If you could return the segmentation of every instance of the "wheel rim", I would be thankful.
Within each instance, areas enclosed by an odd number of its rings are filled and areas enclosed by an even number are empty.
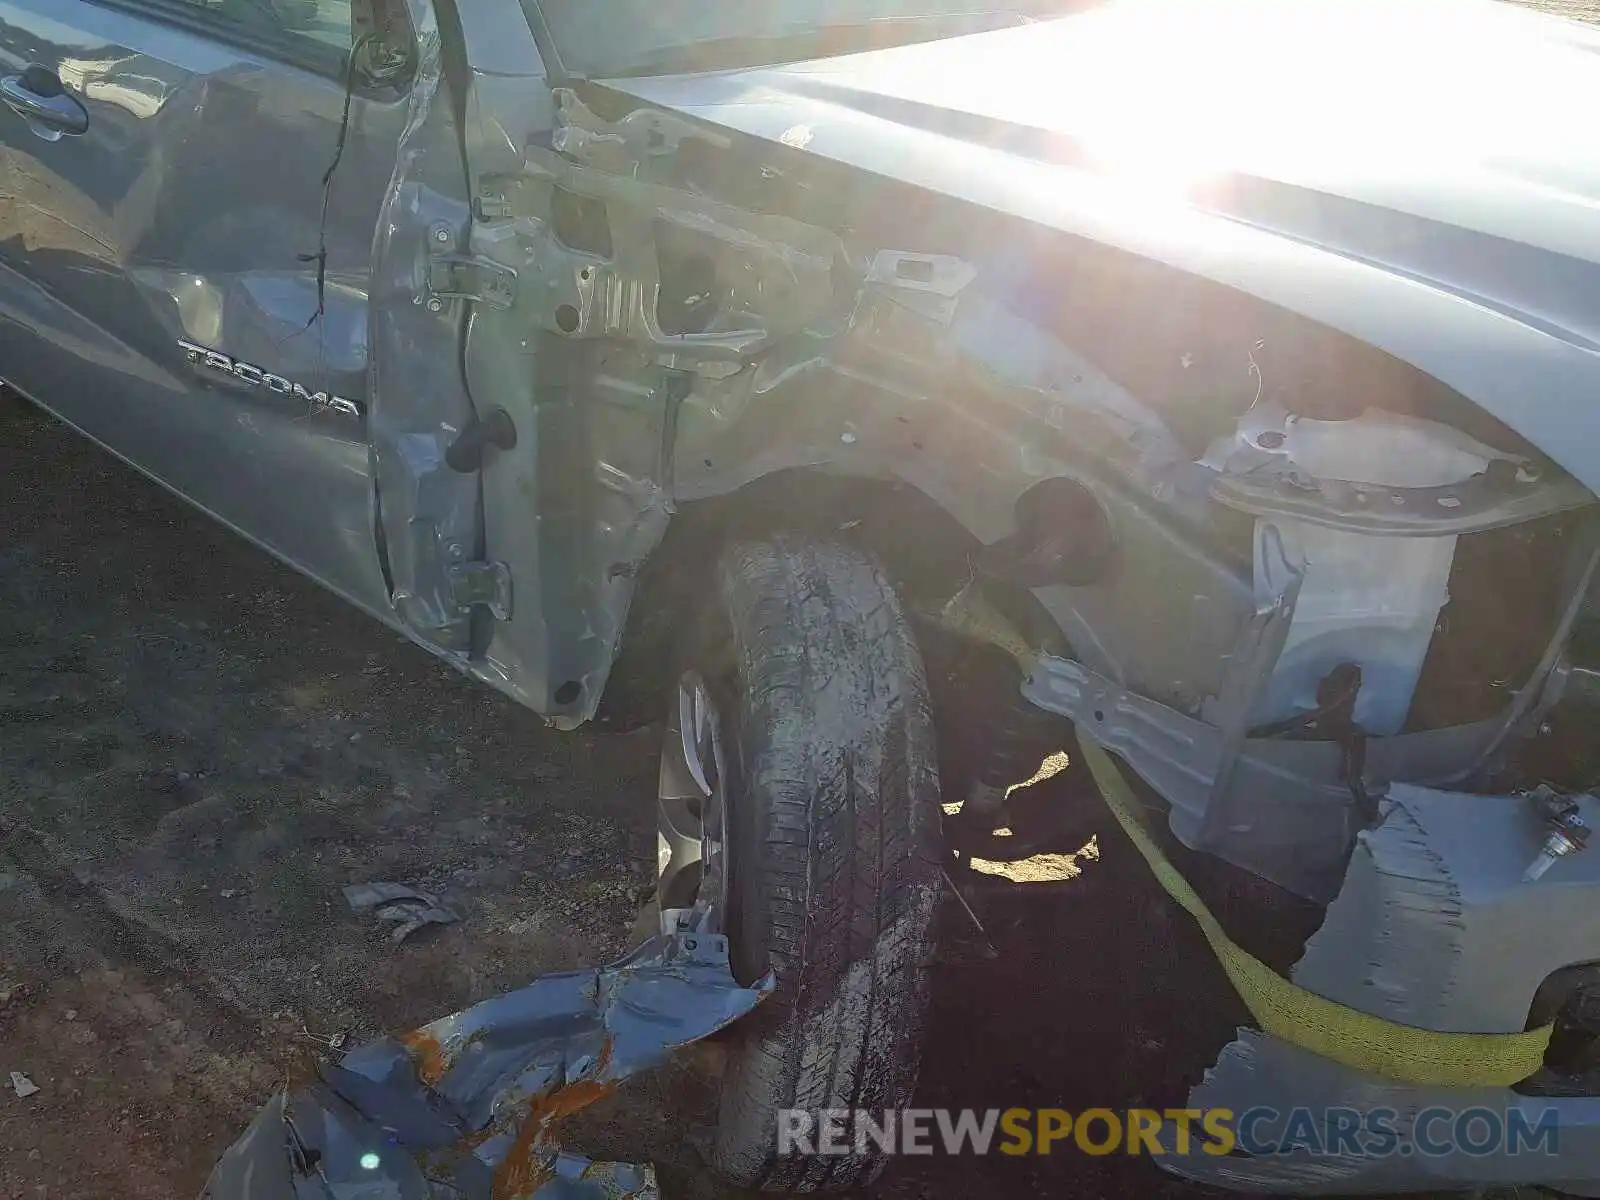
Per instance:
[[[695,671],[681,676],[668,715],[658,782],[658,897],[663,932],[686,930],[722,933],[726,924],[728,880],[725,820],[726,762],[721,715],[705,682]]]

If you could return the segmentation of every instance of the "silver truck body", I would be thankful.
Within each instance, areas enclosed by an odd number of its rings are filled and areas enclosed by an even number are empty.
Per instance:
[[[1510,1033],[1529,1024],[1551,980],[1600,960],[1600,862],[1578,853],[1525,883],[1548,830],[1499,780],[1589,672],[1571,653],[1600,556],[1600,251],[1599,34],[1488,3],[1115,3],[1075,16],[800,61],[598,69],[574,56],[557,5],[357,0],[353,39],[224,37],[207,6],[1,0],[0,370],[12,385],[203,509],[456,666],[569,728],[595,715],[645,572],[673,523],[722,512],[770,476],[915,489],[941,515],[919,538],[1052,555],[1043,576],[1008,580],[1042,618],[1024,634],[1043,655],[1023,694],[1122,756],[1169,805],[1176,837],[1330,907],[1296,978],[1354,1006],[1433,1029]],[[1195,1160],[1185,1171],[1232,1185],[1314,1193],[1514,1181],[1600,1195],[1600,1093],[1571,1082],[1530,1102],[1561,1111],[1559,1159]],[[1201,1094],[1227,1106],[1521,1103],[1510,1095],[1441,1097],[1355,1075],[1251,1033],[1229,1049]],[[1352,656],[1361,669],[1355,773],[1381,809],[1375,821],[1351,789],[1351,738],[1283,738],[1319,678]]]

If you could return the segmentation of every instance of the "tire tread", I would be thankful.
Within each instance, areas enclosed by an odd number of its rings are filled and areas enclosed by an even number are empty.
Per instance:
[[[858,550],[839,544],[778,538],[729,547],[719,564],[718,588],[732,631],[742,706],[739,741],[743,773],[737,804],[752,816],[756,863],[734,868],[747,921],[741,942],[777,975],[777,993],[747,1021],[748,1029],[730,1051],[712,1165],[735,1182],[774,1191],[830,1191],[862,1186],[884,1165],[876,1153],[835,1157],[778,1157],[776,1134],[779,1109],[896,1108],[908,1105],[915,1084],[928,1005],[933,913],[940,885],[939,799],[932,714],[921,659],[893,588],[879,567]]]

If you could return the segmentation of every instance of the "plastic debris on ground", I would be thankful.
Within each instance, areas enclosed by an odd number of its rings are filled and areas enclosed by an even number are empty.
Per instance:
[[[555,1136],[562,1119],[611,1093],[620,1080],[663,1063],[676,1049],[708,1036],[748,1013],[772,990],[770,977],[747,989],[732,978],[725,938],[700,933],[657,936],[609,967],[551,975],[401,1036],[367,1044],[317,1066],[314,1079],[275,1096],[216,1166],[201,1200],[407,1200],[442,1197],[454,1200],[587,1200],[658,1197],[653,1169],[645,1165],[593,1162],[560,1149]]]
[[[389,934],[393,942],[400,943],[424,926],[455,924],[461,919],[459,914],[432,895],[401,884],[389,882],[374,882],[347,886],[342,890],[351,910],[358,912],[372,911],[380,922],[396,922],[396,928]]]

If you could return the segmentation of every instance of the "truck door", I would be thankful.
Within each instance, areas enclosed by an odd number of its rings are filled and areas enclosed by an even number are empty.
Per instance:
[[[91,437],[322,583],[447,656],[467,655],[474,609],[497,600],[475,565],[480,527],[477,474],[448,467],[444,451],[475,423],[460,369],[461,312],[429,295],[428,259],[447,254],[470,212],[459,145],[440,78],[438,33],[427,0],[0,0],[0,375]]]

